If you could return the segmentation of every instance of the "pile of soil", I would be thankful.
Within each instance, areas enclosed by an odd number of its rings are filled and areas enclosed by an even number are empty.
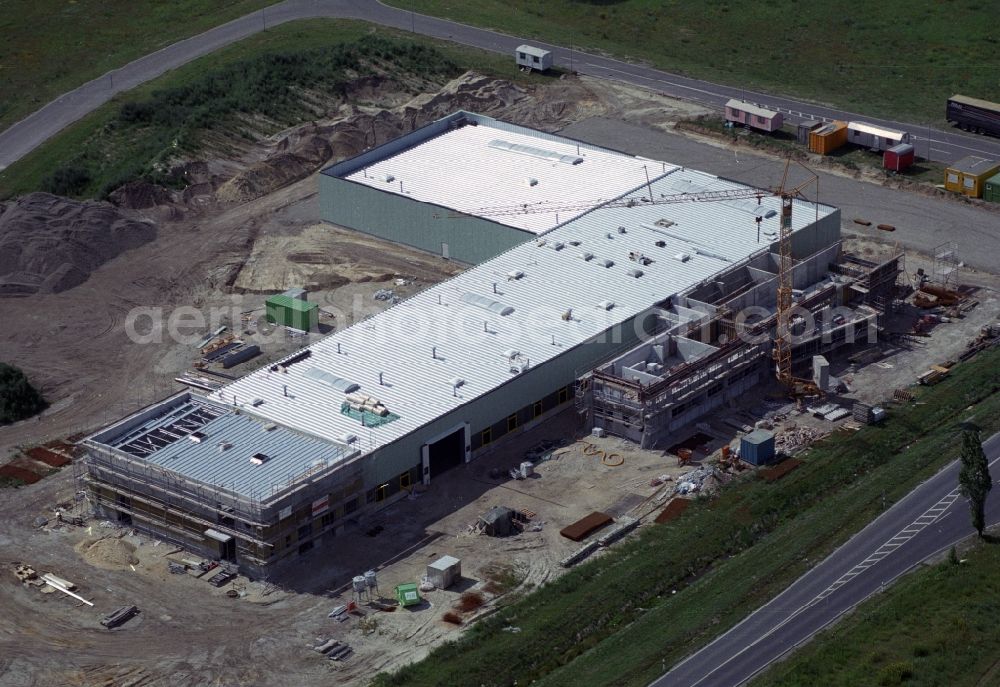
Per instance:
[[[112,537],[95,540],[84,540],[75,547],[86,562],[96,567],[109,570],[118,570],[127,569],[131,565],[138,564],[139,560],[134,554],[135,548],[132,544],[117,538]]]
[[[37,293],[55,293],[72,288],[86,281],[92,271],[121,253],[153,240],[156,236],[156,227],[150,223],[132,220],[124,215],[121,210],[108,203],[77,201],[45,193],[33,193],[0,206],[0,296],[21,296]]]

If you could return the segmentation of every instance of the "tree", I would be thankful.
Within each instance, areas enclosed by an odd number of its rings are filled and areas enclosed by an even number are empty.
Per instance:
[[[17,368],[0,362],[0,425],[15,422],[35,414],[44,409],[47,405],[43,398],[31,385],[21,370]]]
[[[982,447],[979,431],[975,429],[967,429],[963,434],[963,444],[961,456],[961,468],[959,478],[959,482],[962,495],[966,497],[969,502],[973,525],[981,537],[985,526],[985,508],[986,500],[992,485],[988,462]]]

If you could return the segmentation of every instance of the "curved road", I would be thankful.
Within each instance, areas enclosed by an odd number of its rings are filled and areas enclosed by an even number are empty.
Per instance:
[[[120,93],[227,45],[288,21],[312,18],[340,18],[357,19],[510,55],[523,39],[390,7],[375,0],[286,0],[167,47],[105,74],[61,96],[0,134],[0,170],[18,160],[55,134]],[[622,81],[721,109],[727,98],[742,97],[786,114],[791,121],[803,119],[863,119],[876,124],[910,131],[919,156],[941,161],[951,161],[971,153],[1000,158],[1000,140],[937,130],[918,125],[888,121],[676,75],[646,67],[532,40],[531,44],[553,50],[557,65],[586,75]]]
[[[967,501],[959,495],[957,487],[959,466],[956,460],[906,496],[779,595],[713,642],[685,659],[653,683],[650,687],[734,687],[742,684],[837,620],[844,614],[922,562],[975,533],[970,523]],[[1000,436],[999,432],[982,443],[995,476],[1000,458]],[[987,524],[1000,524],[1000,487],[991,491],[987,509]]]

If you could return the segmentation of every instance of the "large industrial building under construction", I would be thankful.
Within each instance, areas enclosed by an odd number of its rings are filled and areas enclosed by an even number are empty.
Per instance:
[[[203,397],[184,391],[88,437],[85,480],[100,511],[208,555],[233,561],[250,574],[263,575],[337,533],[346,522],[387,504],[417,483],[431,484],[438,475],[497,448],[505,436],[522,431],[576,402],[583,422],[650,445],[770,374],[782,198],[710,174],[590,146],[462,111],[325,171],[320,180],[321,210],[326,220],[474,264],[464,272]],[[806,316],[792,322],[794,363],[874,332],[891,306],[898,261],[875,265],[841,254],[839,210],[814,202],[794,200],[791,221],[794,299]],[[752,305],[757,315],[747,321],[740,313]]]

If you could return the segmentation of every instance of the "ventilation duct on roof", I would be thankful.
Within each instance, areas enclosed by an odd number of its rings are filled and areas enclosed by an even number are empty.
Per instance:
[[[512,270],[507,273],[507,277],[509,281],[519,280],[525,276],[524,272],[519,270]]]
[[[583,252],[579,254],[579,257],[585,261],[589,261],[593,259],[594,256],[593,253],[587,252]]]
[[[272,459],[271,457],[265,454],[261,453],[256,453],[251,457],[249,462],[254,465],[262,465]]]
[[[691,256],[687,253],[682,252],[674,255],[674,259],[681,262],[685,262],[689,260]]]
[[[489,311],[502,316],[506,316],[514,312],[514,308],[503,304],[499,302],[478,294],[470,293],[466,293],[461,296],[461,301],[467,304],[482,308]]]
[[[359,389],[360,385],[346,380],[324,370],[314,367],[304,371],[304,376],[324,384],[344,393],[351,393]]]
[[[603,267],[608,268],[612,267],[614,265],[614,261],[613,261],[609,259],[603,259],[598,261],[598,264],[602,265]]]
[[[538,179],[529,177],[527,177],[524,181],[525,185],[529,187],[533,187],[537,185],[538,183]]]
[[[598,307],[604,310],[609,311],[615,307],[615,302],[608,300],[603,300],[598,303]]]
[[[554,151],[532,146],[521,144],[517,144],[498,139],[495,139],[489,142],[488,146],[492,148],[530,156],[553,162],[558,162],[566,164],[577,165],[584,161],[582,157],[571,155],[565,155]]]
[[[635,278],[639,278],[640,277],[644,274],[642,270],[637,269],[633,269],[628,271],[629,275]]]
[[[386,174],[378,176],[380,177],[378,178],[386,183],[390,183],[394,181],[395,179],[394,175],[386,173]]]

